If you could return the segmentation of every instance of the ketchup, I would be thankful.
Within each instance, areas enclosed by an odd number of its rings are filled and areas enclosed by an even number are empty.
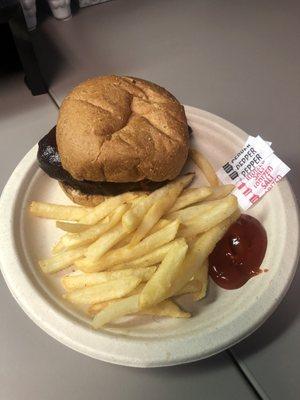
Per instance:
[[[265,255],[267,244],[267,235],[265,229],[257,219],[248,215],[242,214],[238,220],[231,226],[222,239],[217,245],[209,258],[209,273],[214,282],[225,289],[236,289],[241,287],[251,278],[261,273],[260,267]]]

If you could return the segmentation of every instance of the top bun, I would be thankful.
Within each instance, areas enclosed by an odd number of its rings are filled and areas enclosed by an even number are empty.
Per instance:
[[[186,161],[188,153],[188,127],[184,109],[177,99],[162,87],[152,83],[138,78],[112,76],[104,76],[90,79],[78,85],[67,95],[62,104],[59,115],[56,132],[57,145],[63,167],[77,180],[120,182],[134,182],[146,179],[157,181],[172,180],[179,174]]]

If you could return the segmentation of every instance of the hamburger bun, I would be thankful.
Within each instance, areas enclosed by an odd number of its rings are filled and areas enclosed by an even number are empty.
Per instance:
[[[187,159],[189,146],[188,127],[184,109],[177,99],[166,90],[159,86],[147,81],[136,78],[112,76],[104,76],[90,79],[78,85],[67,95],[62,104],[59,115],[56,131],[57,144],[63,168],[70,173],[74,179],[79,180],[117,182],[136,182],[146,179],[156,182],[171,180],[178,176]],[[78,196],[64,187],[69,197],[78,203]]]
[[[94,207],[101,203],[106,199],[107,199],[112,196],[110,196],[93,194],[86,194],[81,191],[77,189],[72,188],[71,186],[65,183],[61,182],[59,182],[59,184],[63,191],[67,196],[67,197],[75,203],[82,206],[89,207]],[[142,195],[151,193],[152,192],[144,191],[135,191],[133,192],[139,195]]]
[[[67,196],[67,197],[75,203],[82,206],[89,207],[94,207],[96,206],[105,200],[106,196],[100,195],[85,194],[79,190],[75,189],[68,185],[62,182],[58,182],[63,191]]]

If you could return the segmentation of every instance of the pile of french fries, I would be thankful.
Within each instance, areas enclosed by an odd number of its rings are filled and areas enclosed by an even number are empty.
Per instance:
[[[190,156],[203,172],[210,186],[195,188],[188,188],[194,177],[193,172],[180,177],[152,193],[126,193],[106,199],[94,208],[90,208],[34,202],[30,203],[30,212],[34,216],[56,220],[56,226],[65,232],[52,249],[52,257],[39,261],[42,271],[49,275],[73,267],[73,272],[65,274],[60,280],[65,291],[64,298],[75,305],[84,306],[87,313],[93,318],[91,323],[95,330],[126,315],[136,314],[151,315],[178,318],[189,318],[190,314],[180,308],[175,301],[178,296],[185,294],[191,294],[193,300],[197,301],[205,298],[208,281],[208,256],[233,222],[238,218],[239,214],[236,197],[232,195],[233,185],[220,185],[214,170],[206,159],[193,149]]]

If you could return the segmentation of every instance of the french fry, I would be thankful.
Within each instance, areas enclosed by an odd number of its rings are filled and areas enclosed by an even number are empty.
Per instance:
[[[128,233],[119,241],[112,247],[111,251],[114,250],[127,246],[130,242],[132,237],[133,237],[133,232],[129,233]]]
[[[200,214],[206,213],[211,210],[214,206],[218,205],[219,203],[223,201],[223,200],[224,199],[213,202],[204,202],[196,205],[192,205],[186,208],[167,214],[166,218],[169,220],[174,220],[178,219],[183,225],[192,219],[198,218]]]
[[[191,314],[182,310],[176,303],[169,299],[167,299],[160,303],[147,309],[143,310],[141,310],[138,314],[144,315],[148,315],[161,317],[182,318],[188,318],[192,315]]]
[[[171,221],[169,220],[164,219],[160,219],[151,230],[148,234],[148,236],[149,236],[154,233],[168,225]],[[117,246],[114,247],[118,248],[123,247],[129,244],[133,238],[134,232],[129,232],[119,243],[118,241]]]
[[[152,207],[156,201],[165,197],[169,190],[174,187],[180,182],[180,185],[186,186],[190,183],[194,176],[194,174],[188,174],[182,177],[181,177],[169,184],[164,186],[161,188],[151,193],[147,198],[142,201],[137,202],[137,204],[125,213],[122,219],[123,226],[130,232],[131,232],[138,227],[142,220],[144,216],[148,211]]]
[[[83,231],[89,228],[90,226],[88,225],[70,222],[60,221],[56,221],[56,227],[66,232],[71,233],[78,233]]]
[[[197,301],[205,297],[207,288],[208,280],[208,259],[206,259],[202,265],[197,270],[192,280],[191,280],[182,288],[174,295],[179,296],[185,294],[192,293],[193,295],[193,301]]]
[[[85,230],[76,234],[71,234],[69,233],[64,235],[55,246],[53,250],[55,252],[61,251],[65,249],[77,248],[78,247],[89,244],[95,241],[98,237],[102,235],[111,229],[120,221],[123,214],[128,208],[128,204],[122,204],[116,209],[114,213],[107,217],[106,221],[103,220],[96,224],[91,226],[88,225],[88,229]]]
[[[233,215],[211,229],[201,235],[194,243],[189,249],[174,283],[171,292],[171,296],[179,292],[191,279],[197,271],[197,269],[208,257],[218,242],[224,235],[230,226],[238,216],[238,213],[234,213]]]
[[[134,203],[131,209],[123,216],[122,221],[122,222],[124,226],[128,231],[129,232],[133,232],[136,228],[142,219],[145,214],[153,204],[153,197],[148,196],[144,197],[136,200]]]
[[[141,309],[146,309],[161,302],[169,297],[170,297],[169,293],[175,279],[178,274],[187,251],[188,247],[186,243],[178,244],[178,243],[173,245],[162,262],[159,266],[157,270],[154,274],[146,284],[140,295],[139,302]]]
[[[190,318],[191,314],[182,310],[174,301],[168,299],[156,305],[144,310],[138,312],[138,315],[145,315],[161,317],[182,318]],[[89,315],[93,316],[100,311],[104,309],[110,304],[111,304],[120,300],[114,300],[110,302],[99,303],[91,306],[88,311]]]
[[[207,213],[203,213],[199,215],[199,217],[186,222],[186,226],[181,227],[178,233],[180,236],[187,237],[192,237],[204,232],[210,229],[218,224],[227,218],[231,215],[237,210],[238,206],[237,200],[235,196],[230,195],[226,198],[218,205],[210,209]]]
[[[171,221],[166,219],[160,219],[152,228],[149,232],[147,236],[151,235],[151,234],[155,233],[168,225]]]
[[[83,287],[91,286],[117,279],[122,279],[128,277],[134,276],[139,278],[143,281],[148,281],[155,271],[157,266],[151,266],[144,268],[132,268],[115,271],[107,271],[98,273],[66,275],[61,279],[61,283],[65,290],[69,292],[78,289],[85,288]]]
[[[202,287],[202,283],[201,281],[196,279],[193,279],[189,282],[174,295],[179,296],[186,294],[195,293],[201,291]]]
[[[138,244],[148,233],[156,224],[164,213],[167,208],[168,210],[169,201],[168,197],[163,199],[161,199],[156,203],[149,209],[141,223],[137,229],[134,233],[129,245],[132,247]]]
[[[43,202],[38,202],[34,201],[30,203],[29,210],[31,214],[37,217],[49,219],[63,220],[68,221],[78,221],[89,213],[90,209],[85,208],[77,206],[72,206],[52,204]]]
[[[105,233],[101,236],[93,243],[87,248],[85,255],[88,260],[89,258],[91,262],[94,263],[100,260],[102,256],[106,253],[116,244],[126,236],[127,232],[123,226],[121,222],[120,223]]]
[[[135,268],[146,267],[160,263],[164,258],[174,243],[183,243],[186,241],[182,238],[178,238],[164,245],[145,255],[141,257],[125,263],[115,265],[115,266],[111,267],[112,270],[121,270],[127,268]]]
[[[219,180],[212,166],[209,161],[205,158],[203,154],[194,149],[191,149],[189,153],[192,159],[196,165],[197,165],[204,175],[209,184],[214,187],[219,185]]]
[[[62,253],[58,253],[58,254],[48,259],[41,260],[40,259],[39,264],[41,268],[44,273],[54,273],[66,268],[73,264],[75,261],[84,256],[86,249],[85,247],[80,247],[82,248],[74,249]]]
[[[182,209],[167,215],[166,217],[170,220],[174,220],[178,219],[182,224],[188,224],[192,220],[197,221],[200,215],[205,214],[221,206],[222,208],[224,204],[230,203],[236,199],[234,195],[230,195],[222,199],[211,201],[205,201],[205,202]]]
[[[160,219],[153,227],[148,234],[148,236],[149,236],[154,233],[161,229],[170,223],[171,221],[164,219]],[[117,246],[113,246],[116,248],[124,247],[130,243],[134,235],[134,232],[129,232],[119,243],[118,241]]]
[[[168,225],[171,221],[164,219],[160,219],[150,231],[148,234],[148,236],[149,236],[154,233]],[[129,244],[133,238],[134,232],[130,232],[119,242],[117,244],[116,248],[120,248],[125,246]]]
[[[103,302],[90,305],[87,311],[87,312],[90,316],[94,316],[100,311],[107,307],[107,306],[116,302],[120,301],[120,299],[114,299],[112,300]],[[125,296],[123,298],[131,297],[131,296],[135,295],[140,294],[143,289],[145,285],[145,283],[140,283],[135,289]]]
[[[195,275],[195,280],[201,282],[201,289],[192,295],[194,301],[198,301],[205,297],[206,295],[207,288],[208,284],[208,259],[206,259],[203,264],[202,264],[198,270]]]
[[[121,298],[125,296],[137,287],[140,283],[142,279],[135,276],[125,277],[126,278],[114,280],[91,286],[86,287],[79,289],[66,293],[63,297],[69,301],[76,304],[94,304],[110,300],[112,299]]]
[[[208,201],[216,200],[221,199],[225,197],[231,193],[234,189],[235,187],[235,185],[229,184],[225,184],[227,185],[223,185],[217,186],[212,188],[212,194],[208,196],[205,200]]]
[[[156,196],[156,200],[147,212],[141,222],[131,240],[130,245],[133,246],[139,243],[148,233],[155,225],[166,212],[173,206],[176,200],[184,188],[186,186],[193,180],[194,175],[191,174],[184,176],[177,179],[173,182],[157,190]],[[149,197],[151,198],[151,194]]]
[[[175,238],[179,225],[179,221],[175,220],[170,223],[162,229],[147,237],[134,247],[130,247],[126,246],[118,249],[112,250],[103,256],[98,262],[94,263],[87,258],[85,258],[75,263],[77,268],[85,272],[95,272],[103,270],[115,265],[131,261],[147,254],[167,243],[171,242]]]
[[[106,199],[106,200],[95,207],[89,213],[79,220],[80,224],[93,225],[98,222],[113,212],[114,212],[117,207],[124,203],[127,203],[137,198],[138,195],[133,192],[127,192],[120,195]]]
[[[118,299],[114,299],[116,300],[109,301],[93,304],[88,308],[87,313],[89,315],[93,317],[94,316],[98,313],[104,309],[109,305],[114,303],[118,301]]]
[[[143,294],[148,284],[146,284],[140,295],[134,295],[116,302],[110,304],[96,315],[93,320],[92,325],[95,329],[99,329],[104,325],[121,317],[130,314],[136,313],[140,310],[141,306],[146,309],[147,308],[142,297],[142,302],[140,301]],[[163,265],[162,272],[166,271],[162,275],[164,279],[167,279],[167,271],[170,268],[176,268],[176,266],[174,267],[174,262],[178,264],[181,263],[187,250],[186,244],[185,247],[181,246],[176,249],[174,249],[177,256],[175,260],[174,252],[170,251],[165,258],[165,268]],[[150,305],[154,305],[158,303],[157,299],[152,299]],[[162,286],[162,290],[166,291],[165,290]]]
[[[109,305],[95,316],[92,322],[92,327],[95,329],[99,329],[104,325],[117,319],[130,314],[136,314],[139,310],[139,295],[134,295],[129,297],[113,303]]]
[[[139,197],[134,198],[131,202],[130,200],[131,207],[135,207],[139,202],[142,202],[148,197],[149,193],[145,192],[138,192],[138,196]],[[137,195],[137,192],[135,192],[136,193]]]
[[[169,213],[171,213],[184,208],[198,202],[203,200],[209,198],[213,193],[212,189],[207,187],[202,187],[200,188],[193,188],[183,192],[178,198],[173,206],[169,211]]]

